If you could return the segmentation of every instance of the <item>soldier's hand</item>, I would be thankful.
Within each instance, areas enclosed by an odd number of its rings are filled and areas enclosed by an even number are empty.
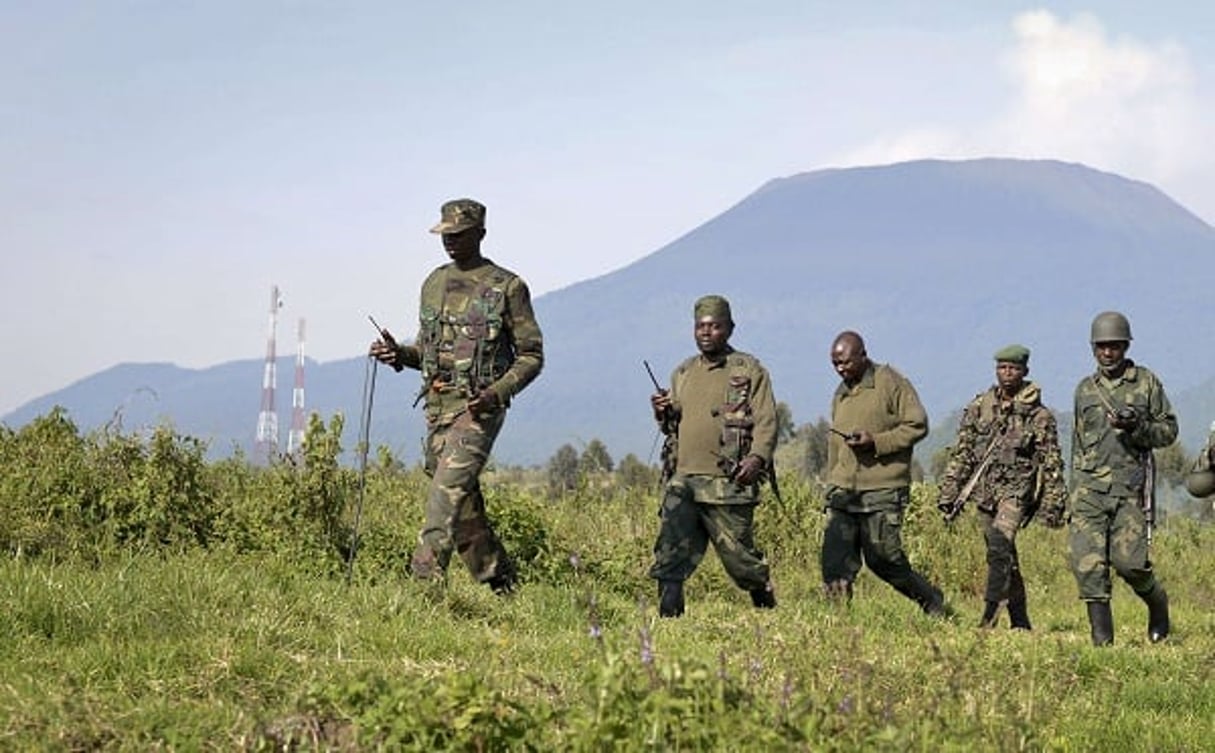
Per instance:
[[[1132,432],[1138,426],[1139,422],[1138,416],[1135,410],[1129,407],[1121,408],[1115,413],[1107,415],[1110,425],[1117,429],[1127,432]]]
[[[851,432],[844,440],[845,444],[855,451],[872,451],[874,448],[874,437],[866,430],[859,430]]]
[[[756,455],[748,455],[738,463],[732,480],[736,483],[744,486],[754,483],[758,481],[766,466],[765,461],[760,457]]]
[[[1065,508],[1049,508],[1043,512],[1043,523],[1050,528],[1055,529],[1063,527],[1065,523]]]
[[[473,398],[468,401],[468,409],[474,416],[493,412],[499,408],[501,403],[496,392],[489,388],[484,388]]]
[[[951,495],[947,497],[943,496],[937,505],[938,510],[942,513],[943,519],[945,523],[952,523],[956,518],[960,512],[960,508],[956,507],[956,502]]]
[[[389,343],[382,339],[378,339],[371,343],[369,351],[369,355],[375,358],[380,362],[395,368],[397,367],[398,349],[395,342]]]
[[[664,389],[658,391],[651,395],[650,400],[655,420],[661,423],[672,408],[672,402],[669,391]]]

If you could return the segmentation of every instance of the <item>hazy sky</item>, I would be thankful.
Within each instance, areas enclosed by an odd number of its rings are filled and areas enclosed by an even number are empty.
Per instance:
[[[1194,2],[878,2],[506,2],[104,1],[7,0],[0,10],[0,251],[3,255],[0,413],[118,363],[164,361],[194,368],[264,355],[269,288],[282,287],[279,354],[294,353],[296,318],[307,318],[307,353],[322,361],[359,355],[374,334],[365,315],[412,336],[419,282],[443,257],[437,238],[426,233],[444,199],[468,194],[489,205],[486,255],[524,275],[536,295],[622,267],[716,216],[769,179],[817,169],[933,157],[1009,156],[1062,158],[1154,183],[1210,223],[1215,217],[1215,4]]]

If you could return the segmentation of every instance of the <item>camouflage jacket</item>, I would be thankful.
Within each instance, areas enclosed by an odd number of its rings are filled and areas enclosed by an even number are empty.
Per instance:
[[[452,416],[463,410],[468,398],[484,388],[494,390],[504,407],[540,373],[543,363],[542,335],[535,317],[526,283],[516,275],[486,259],[482,265],[463,271],[451,262],[434,270],[423,283],[419,308],[420,328],[415,344],[400,346],[400,363],[422,371],[422,386],[418,397],[425,398],[428,419],[434,420]]]
[[[1056,419],[1050,410],[1042,404],[1040,388],[1032,382],[1027,382],[1011,400],[1002,400],[995,386],[972,399],[963,414],[956,441],[940,483],[941,500],[953,501],[980,466],[987,453],[991,452],[991,461],[974,486],[970,498],[980,509],[991,512],[1004,500],[1018,500],[1024,508],[1033,510],[1041,506],[1048,510],[1063,510],[1067,497]]]
[[[1072,484],[1099,492],[1123,496],[1134,496],[1142,489],[1145,479],[1145,455],[1154,449],[1169,446],[1179,434],[1177,421],[1160,380],[1148,369],[1130,362],[1120,378],[1111,380],[1096,372],[1080,381],[1075,391],[1074,426],[1072,448]],[[1138,420],[1134,430],[1128,431],[1112,427],[1107,415],[1112,408],[1116,409],[1132,407]]]
[[[775,404],[768,372],[754,356],[728,348],[725,357],[719,361],[711,361],[699,355],[688,358],[675,369],[671,378],[672,405],[678,419],[675,473],[685,475],[726,475],[723,466],[739,461],[748,454],[758,455],[770,466],[775,451],[777,428]]]

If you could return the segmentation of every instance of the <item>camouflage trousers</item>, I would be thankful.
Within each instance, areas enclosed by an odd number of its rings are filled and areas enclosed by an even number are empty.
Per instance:
[[[703,491],[716,485],[709,482],[703,490],[693,481],[690,486],[687,477],[677,476],[666,485],[662,502],[660,531],[654,547],[654,560],[649,576],[660,581],[683,581],[690,577],[702,560],[711,541],[728,575],[738,587],[748,591],[766,588],[770,578],[770,569],[764,554],[756,547],[753,536],[753,522],[757,504],[749,493],[738,500],[705,502]]]
[[[475,417],[465,411],[449,423],[431,425],[425,443],[425,471],[431,479],[425,509],[425,520],[420,535],[420,543],[413,556],[412,569],[415,576],[424,579],[441,576],[449,564],[453,551],[458,552],[475,579],[480,582],[488,582],[495,578],[513,578],[513,567],[501,543],[491,528],[478,478],[488,459],[494,442],[504,422],[505,410]]]
[[[937,612],[943,608],[943,595],[927,579],[913,570],[904,551],[901,539],[903,513],[910,491],[905,488],[857,492],[835,488],[829,492],[827,516],[821,553],[821,568],[824,585],[829,595],[851,595],[851,585],[859,574],[863,562],[881,579],[918,604],[927,612]]]
[[[1070,564],[1078,585],[1080,599],[1087,601],[1109,601],[1112,591],[1110,567],[1138,594],[1147,594],[1155,587],[1156,581],[1149,558],[1146,520],[1137,498],[1111,495],[1078,486],[1071,494],[1069,534]]]
[[[1020,570],[1015,540],[1024,518],[1024,509],[1018,499],[1006,499],[999,502],[992,511],[979,509],[979,517],[986,545],[987,577],[985,600],[991,602],[1025,603],[1026,599],[1025,585]]]

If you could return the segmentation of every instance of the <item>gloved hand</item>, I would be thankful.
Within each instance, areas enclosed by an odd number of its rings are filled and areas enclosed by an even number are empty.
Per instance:
[[[757,482],[764,470],[766,465],[765,461],[760,457],[756,455],[748,455],[741,460],[737,465],[732,480],[739,485],[745,486]]]

